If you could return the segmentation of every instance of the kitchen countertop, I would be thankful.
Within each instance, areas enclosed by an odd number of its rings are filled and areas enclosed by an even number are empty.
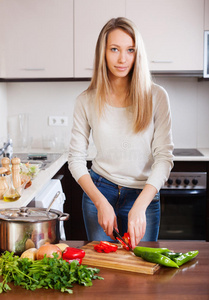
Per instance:
[[[204,155],[202,156],[175,156],[174,158],[174,162],[177,161],[204,161],[202,162],[207,161],[209,161],[209,149],[207,148],[200,148],[196,149],[198,150]]]
[[[66,151],[65,153],[61,154],[60,158],[58,159],[45,170],[41,170],[37,176],[32,182],[32,184],[28,189],[24,190],[22,197],[18,200],[14,202],[5,202],[2,200],[0,200],[0,209],[16,207],[27,206],[32,200],[36,195],[59,170],[63,165],[67,162],[68,154]],[[175,162],[176,161],[209,161],[209,150],[208,148],[202,149],[203,148],[199,149],[198,150],[204,155],[202,156],[178,156],[174,157],[174,164]],[[89,161],[93,159],[95,154],[93,150],[92,152],[89,152],[88,161],[89,159]],[[37,148],[36,153],[44,153],[43,149],[38,149]]]
[[[0,200],[0,209],[9,208],[18,208],[23,206],[27,206],[37,194],[49,181],[59,170],[66,162],[67,160],[67,153],[63,153],[59,158],[46,169],[44,170],[40,170],[37,176],[32,180],[32,184],[29,188],[25,189],[21,198],[14,202],[6,202],[2,200]]]
[[[151,300],[156,299],[166,300],[168,299],[172,300],[176,299],[203,300],[209,299],[209,243],[200,241],[160,241],[158,242],[141,242],[139,246],[160,247],[166,247],[175,251],[186,252],[192,250],[199,250],[198,256],[193,260],[182,266],[178,269],[162,267],[153,275],[134,273],[132,272],[101,268],[99,274],[105,280],[95,280],[92,287],[87,287],[76,285],[73,288],[73,294],[71,295],[52,290],[46,290],[42,289],[33,291],[28,291],[20,287],[16,287],[11,283],[12,290],[1,295],[1,300],[7,299],[22,300],[32,300],[36,297],[41,300],[52,299],[58,300],[71,299],[92,299],[96,300],[129,299]],[[82,241],[68,241],[69,246],[80,247],[87,242]]]

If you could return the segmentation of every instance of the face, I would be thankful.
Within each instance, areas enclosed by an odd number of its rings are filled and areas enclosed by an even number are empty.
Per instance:
[[[115,29],[109,33],[107,40],[106,51],[106,60],[108,69],[108,73],[111,78],[111,76],[115,77],[122,78],[127,77],[133,65],[135,60],[135,47],[134,42],[130,35],[129,35],[124,31],[120,29]]]

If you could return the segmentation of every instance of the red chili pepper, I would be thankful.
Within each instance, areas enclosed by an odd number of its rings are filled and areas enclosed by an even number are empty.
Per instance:
[[[101,241],[100,244],[95,245],[94,248],[96,251],[102,253],[100,252],[110,253],[108,252],[113,252],[117,251],[118,247],[118,246],[109,242],[103,241]]]
[[[84,250],[71,247],[66,247],[66,248],[63,253],[62,256],[63,259],[66,260],[81,259],[85,256],[85,252]]]

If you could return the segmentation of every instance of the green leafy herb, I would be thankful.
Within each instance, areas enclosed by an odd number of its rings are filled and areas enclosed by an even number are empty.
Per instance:
[[[72,289],[73,285],[77,283],[81,285],[88,286],[92,286],[92,280],[99,279],[104,279],[97,275],[100,270],[96,268],[87,267],[83,265],[79,265],[78,261],[74,261],[70,264],[61,258],[62,259],[57,259],[58,255],[55,253],[53,258],[47,258],[45,255],[44,259],[32,261],[27,258],[21,258],[13,253],[14,252],[5,251],[0,258],[0,274],[3,278],[3,280],[0,284],[0,293],[9,291],[11,289],[8,284],[10,282],[14,282],[14,285],[22,286],[24,288],[28,290],[33,290],[41,288],[49,289],[48,288],[60,290],[62,292],[73,293]]]

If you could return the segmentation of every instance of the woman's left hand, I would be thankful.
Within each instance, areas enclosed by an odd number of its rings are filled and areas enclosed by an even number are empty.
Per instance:
[[[128,217],[128,231],[130,235],[131,242],[132,248],[135,248],[143,237],[145,233],[146,229],[146,219],[145,210],[139,208],[139,209],[134,205],[130,211]]]
[[[129,231],[132,247],[133,248],[135,248],[143,237],[145,233],[146,229],[146,210],[148,206],[154,197],[156,195],[157,191],[155,187],[149,184],[146,184],[144,188],[136,200],[134,204],[129,212],[128,217],[128,233]]]

